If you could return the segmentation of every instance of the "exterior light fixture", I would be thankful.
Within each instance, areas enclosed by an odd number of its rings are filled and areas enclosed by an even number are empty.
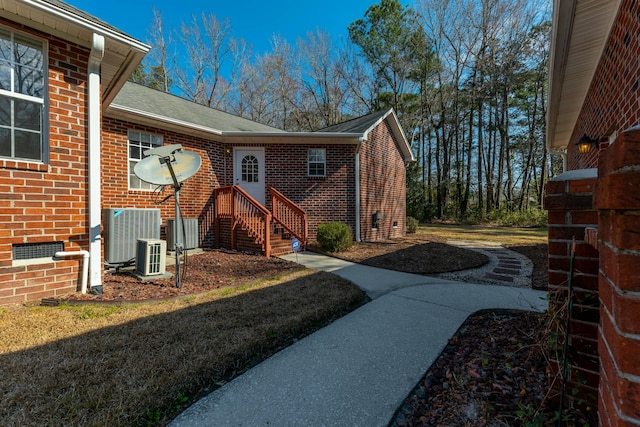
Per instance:
[[[228,147],[225,149],[225,153],[228,155],[232,154],[231,153],[231,149],[232,148]]]
[[[594,147],[594,145],[597,149],[599,145],[599,143],[598,139],[594,139],[590,138],[585,134],[577,141],[576,145],[580,154],[585,154],[591,151],[592,147]]]

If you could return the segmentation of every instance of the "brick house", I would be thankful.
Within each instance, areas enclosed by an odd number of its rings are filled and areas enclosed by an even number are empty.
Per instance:
[[[549,217],[549,288],[563,296],[556,304],[564,303],[571,280],[575,295],[569,331],[570,359],[569,390],[577,388],[573,403],[582,403],[596,412],[599,426],[640,425],[640,291],[640,142],[640,6],[635,0],[582,1],[556,1],[554,5],[547,139],[548,150],[563,156],[566,171],[547,184],[545,204]],[[573,238],[576,242],[573,273],[570,270]],[[579,149],[578,142],[585,142],[584,149]]]
[[[150,48],[96,18],[58,0],[5,0],[0,7],[0,100],[0,288],[0,304],[20,303],[76,291],[81,282],[100,289],[105,259],[103,208],[159,208],[164,238],[168,219],[175,217],[173,203],[156,204],[173,192],[170,188],[160,189],[139,179],[132,170],[147,148],[175,144],[198,154],[203,163],[197,173],[183,184],[180,194],[182,215],[195,221],[199,247],[228,246],[276,254],[290,246],[290,235],[313,242],[319,222],[340,221],[349,224],[357,241],[403,236],[405,232],[405,164],[414,157],[393,110],[378,112],[314,132],[285,132],[126,81]],[[256,231],[235,212],[233,199],[262,222]],[[274,239],[288,238],[278,246]]]

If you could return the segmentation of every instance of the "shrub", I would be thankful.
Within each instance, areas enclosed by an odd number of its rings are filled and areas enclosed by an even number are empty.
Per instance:
[[[416,233],[418,228],[419,222],[416,218],[410,216],[406,218],[406,231],[411,234]]]
[[[352,246],[353,241],[351,231],[347,224],[339,222],[333,222],[329,223],[322,223],[318,225],[317,234],[317,240],[321,250],[329,252],[337,252],[345,250]]]

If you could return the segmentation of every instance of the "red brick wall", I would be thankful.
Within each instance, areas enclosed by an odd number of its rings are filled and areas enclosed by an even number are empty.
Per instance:
[[[601,426],[640,425],[640,190],[640,171],[636,168],[640,163],[640,129],[622,133],[615,143],[602,153],[598,170],[599,176],[595,193],[595,205],[599,212],[598,236],[600,241],[601,255],[599,278],[599,287],[601,304],[600,315],[599,352],[601,359],[601,375],[599,411]]]
[[[355,234],[355,145],[303,145],[277,144],[265,146],[265,156],[266,184],[275,188],[304,209],[308,215],[309,240],[315,241],[318,224],[331,221],[339,221],[348,224]],[[309,148],[326,150],[326,177],[307,177],[307,157]]]
[[[640,3],[633,0],[623,0],[609,39],[598,66],[575,127],[568,149],[568,166],[569,170],[597,167],[598,150],[593,150],[587,154],[578,154],[575,144],[584,134],[595,138],[606,137],[617,131],[618,133],[640,122],[640,64],[637,59],[640,53]]]
[[[360,152],[360,211],[361,239],[365,242],[404,236],[406,229],[406,172],[404,160],[399,150],[398,143],[395,139],[386,121],[375,128],[369,135],[368,140],[364,142]],[[376,230],[372,228],[372,215],[379,211],[382,215]]]
[[[200,245],[204,247],[212,247],[215,241],[213,217],[213,205],[212,191],[224,182],[224,146],[216,142],[123,121],[104,117],[102,136],[103,146],[102,159],[103,168],[102,177],[102,208],[160,208],[163,226],[166,226],[166,219],[175,217],[173,197],[162,204],[156,203],[173,193],[173,187],[167,187],[161,193],[144,190],[128,190],[128,131],[133,130],[162,136],[165,145],[180,144],[187,150],[196,152],[202,160],[202,165],[196,175],[185,181],[180,192],[180,204],[184,218],[198,218],[200,230]]]
[[[633,0],[623,0],[613,27],[575,127],[569,147],[568,165],[570,169],[598,166],[598,176],[594,198],[594,208],[598,210],[598,247],[600,252],[599,277],[600,321],[598,339],[598,351],[600,362],[599,400],[598,413],[601,426],[640,425],[640,333],[638,312],[640,307],[640,254],[640,248],[637,237],[640,233],[639,209],[640,191],[640,177],[637,168],[640,163],[639,137],[636,132],[624,132],[640,123],[640,37],[640,3]],[[600,150],[584,155],[578,154],[574,144],[584,134],[593,137],[599,137],[608,143],[609,135],[618,136],[612,145],[602,144]]]
[[[565,387],[566,395],[572,400],[572,404],[580,404],[593,413],[597,407],[598,381],[599,366],[597,349],[599,316],[598,299],[598,251],[585,240],[585,231],[586,227],[596,227],[598,223],[598,213],[593,207],[592,196],[596,170],[567,172],[548,182],[546,187],[545,208],[548,212],[549,276],[550,310],[556,322],[550,326],[560,331],[558,343],[563,343],[565,338],[565,319],[570,276],[571,250],[574,239],[576,243],[573,270],[574,301],[568,334],[570,346],[569,359],[570,368],[568,382]],[[556,357],[551,366],[553,372],[558,373],[563,359],[561,345],[558,350],[551,353]],[[560,392],[561,382],[556,380],[553,384],[556,392]],[[578,390],[577,394],[571,393],[574,388]]]
[[[79,280],[81,260],[74,259],[15,267],[12,257],[12,245],[26,243],[64,242],[64,250],[88,249],[86,187],[86,139],[86,92],[88,49],[21,27],[20,30],[49,41],[48,48],[48,115],[50,160],[48,164],[0,159],[0,304],[22,303],[75,291]],[[0,19],[0,23],[12,27],[10,22]]]

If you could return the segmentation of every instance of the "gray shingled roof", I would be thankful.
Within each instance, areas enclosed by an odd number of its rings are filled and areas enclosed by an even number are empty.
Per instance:
[[[363,134],[366,132],[381,119],[385,117],[391,110],[387,110],[385,111],[379,111],[357,118],[352,119],[347,121],[318,130],[316,132],[323,132],[330,133],[328,132],[347,133],[358,133]]]
[[[246,119],[218,110],[204,106],[174,95],[130,82],[127,82],[110,105],[115,108],[119,107],[152,115],[170,121],[179,121],[225,132],[236,132],[240,131],[257,132],[282,132],[281,130]]]
[[[43,2],[59,8],[65,11],[87,20],[104,27],[110,30],[121,34],[127,37],[131,38],[131,36],[117,28],[94,16],[65,2],[57,0],[42,0]]]

